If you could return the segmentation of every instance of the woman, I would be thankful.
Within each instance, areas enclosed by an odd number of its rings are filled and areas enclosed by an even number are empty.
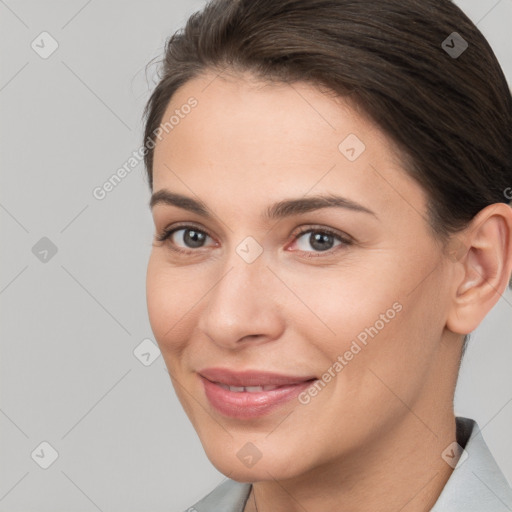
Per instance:
[[[512,98],[500,66],[484,37],[460,9],[447,0],[218,0],[210,3],[167,42],[162,77],[146,106],[145,153],[156,233],[147,273],[147,299],[150,322],[178,396],[212,464],[229,478],[190,510],[231,512],[328,511],[494,511],[512,509],[512,490],[491,455],[474,420],[454,416],[453,397],[466,340],[504,293],[512,272]]]

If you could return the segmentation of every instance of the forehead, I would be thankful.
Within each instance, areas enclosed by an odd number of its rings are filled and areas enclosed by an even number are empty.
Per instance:
[[[285,196],[302,196],[308,193],[329,191],[341,194],[364,204],[383,205],[399,214],[407,205],[406,196],[420,209],[425,206],[426,199],[422,189],[404,170],[399,154],[393,144],[367,117],[360,114],[344,100],[325,93],[313,85],[306,83],[283,84],[260,82],[250,75],[225,77],[209,73],[189,81],[176,91],[163,116],[162,125],[174,115],[173,128],[163,133],[155,148],[153,174],[155,191],[164,187],[205,197],[217,193],[224,199],[230,192],[242,200],[245,195],[264,200],[272,197],[277,200]],[[192,99],[195,106],[188,109]]]

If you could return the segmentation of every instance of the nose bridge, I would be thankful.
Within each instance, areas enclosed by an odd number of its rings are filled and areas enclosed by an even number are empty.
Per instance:
[[[219,344],[231,346],[247,336],[253,336],[272,337],[276,336],[280,327],[279,310],[272,301],[273,294],[268,292],[272,284],[272,273],[267,269],[263,249],[254,239],[245,239],[234,247],[226,257],[218,278],[206,298],[206,305],[201,311],[201,317],[199,321],[199,328],[212,339]]]
[[[216,297],[225,300],[235,300],[234,304],[238,303],[243,304],[248,293],[251,293],[250,302],[254,308],[260,301],[260,293],[264,292],[263,288],[268,284],[267,280],[263,279],[269,272],[266,267],[267,259],[265,255],[263,247],[256,239],[251,236],[246,236],[241,242],[230,248],[229,253],[225,256],[223,271],[219,278],[220,279],[212,292],[212,298]]]

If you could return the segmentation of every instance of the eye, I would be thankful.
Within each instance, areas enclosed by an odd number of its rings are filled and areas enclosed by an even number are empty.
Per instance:
[[[303,228],[294,236],[293,243],[298,245],[299,252],[304,253],[309,257],[316,257],[323,256],[323,253],[331,254],[337,250],[336,247],[342,246],[343,247],[353,244],[353,239],[349,236],[324,227],[312,227]],[[168,247],[175,252],[186,254],[192,254],[205,247],[205,243],[208,238],[212,238],[207,232],[192,225],[181,225],[165,229],[162,233],[155,235],[155,239],[159,242],[168,242]],[[313,251],[307,250],[312,247]],[[304,236],[309,234],[309,237]]]
[[[346,246],[351,245],[353,242],[350,237],[327,228],[320,227],[310,228],[303,228],[295,237],[293,242],[297,245],[300,252],[311,253],[316,253],[334,252],[332,247]],[[322,256],[322,254],[308,254],[308,257]],[[312,246],[313,251],[307,249]],[[338,245],[334,243],[338,241]]]
[[[196,250],[202,248],[207,238],[211,238],[207,232],[192,225],[186,225],[165,229],[163,232],[155,236],[156,240],[160,242],[169,242],[169,246],[173,251],[189,254],[197,251]],[[184,245],[184,247],[180,247],[177,241],[178,241]]]

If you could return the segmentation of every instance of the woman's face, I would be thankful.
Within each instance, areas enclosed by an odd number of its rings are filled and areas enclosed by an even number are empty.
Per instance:
[[[242,77],[226,79],[209,74],[186,83],[173,97],[161,124],[173,117],[172,128],[163,133],[155,148],[153,193],[160,195],[152,208],[157,235],[175,229],[165,241],[153,244],[147,275],[147,300],[150,322],[178,396],[212,463],[223,473],[240,482],[296,477],[325,464],[350,460],[402,425],[414,425],[417,435],[432,435],[426,425],[450,407],[458,360],[445,325],[452,267],[430,233],[426,219],[426,196],[421,187],[404,172],[389,140],[372,124],[342,102],[308,84],[267,85]],[[260,390],[257,385],[285,384],[257,374],[249,378],[247,372],[268,372],[293,377],[281,390]],[[227,390],[204,377],[214,381],[251,386],[251,390]],[[187,197],[179,206],[163,199],[163,191]],[[344,197],[326,208],[315,197]],[[211,368],[228,370],[228,374],[214,374]],[[190,208],[199,201],[203,210]]]

